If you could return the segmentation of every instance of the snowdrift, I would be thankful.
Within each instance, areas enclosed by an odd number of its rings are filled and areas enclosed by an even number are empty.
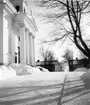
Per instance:
[[[9,67],[7,67],[3,65],[4,66],[0,66],[0,80],[2,80],[14,77],[16,76],[16,72],[13,68]]]
[[[81,79],[82,79],[84,83],[84,87],[88,89],[90,89],[90,69],[88,69],[88,71],[84,73],[81,77]]]
[[[29,75],[37,73],[48,72],[50,72],[48,70],[39,66],[40,67],[32,67],[28,65],[24,64],[17,64],[13,63],[8,66],[6,66],[4,65],[0,66],[0,80],[2,80],[13,77],[18,76]]]
[[[33,67],[30,66],[25,64],[13,64],[15,63],[9,65],[9,67],[12,67],[16,72],[16,74],[20,76],[21,75],[28,75],[34,73],[40,73],[41,72],[40,69]]]
[[[35,66],[38,68],[43,72],[49,72],[49,70],[45,68],[39,66]]]
[[[78,68],[73,72],[87,72],[89,70],[86,68]]]

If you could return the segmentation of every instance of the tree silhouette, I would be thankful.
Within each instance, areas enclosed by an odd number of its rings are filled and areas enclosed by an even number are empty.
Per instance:
[[[50,39],[53,39],[45,42],[57,42],[63,40],[64,43],[67,38],[68,38],[72,41],[81,52],[90,59],[90,50],[88,46],[83,37],[84,36],[86,35],[84,34],[82,29],[85,24],[83,21],[83,18],[88,15],[90,14],[90,1],[88,0],[35,0],[35,3],[40,7],[45,7],[47,9],[45,13],[44,11],[43,17],[45,17],[45,19],[48,19],[48,22],[53,22],[55,24],[56,28],[52,33],[51,36],[52,38]]]
[[[44,62],[44,64],[51,64],[52,61],[55,60],[54,53],[51,51],[47,49],[46,49],[42,46],[39,51],[40,53],[40,55]]]

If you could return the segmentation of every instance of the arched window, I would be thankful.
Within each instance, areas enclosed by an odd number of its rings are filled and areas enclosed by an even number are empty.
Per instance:
[[[18,13],[20,10],[20,6],[16,5],[18,6],[15,7]]]

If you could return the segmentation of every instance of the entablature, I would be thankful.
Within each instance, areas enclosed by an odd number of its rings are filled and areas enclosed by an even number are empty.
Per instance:
[[[1,0],[0,3],[0,13],[4,13],[11,17],[11,18],[15,15],[16,11],[16,10],[13,6],[9,1],[10,0]]]
[[[17,13],[14,17],[13,19],[14,23],[19,25],[20,26],[26,26],[24,27],[28,28],[28,30],[33,32],[34,34],[37,30],[37,27],[35,27],[35,22],[34,24],[32,16],[29,16],[28,18],[27,14],[23,13]]]

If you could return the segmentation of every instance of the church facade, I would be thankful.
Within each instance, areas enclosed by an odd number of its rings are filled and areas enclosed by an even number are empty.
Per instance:
[[[31,65],[35,66],[35,43],[34,45],[35,38],[35,34],[37,31],[37,27],[34,18],[33,18],[31,10],[28,9],[28,4],[26,0],[0,0],[0,64],[3,64],[8,65],[12,63],[19,63]]]

